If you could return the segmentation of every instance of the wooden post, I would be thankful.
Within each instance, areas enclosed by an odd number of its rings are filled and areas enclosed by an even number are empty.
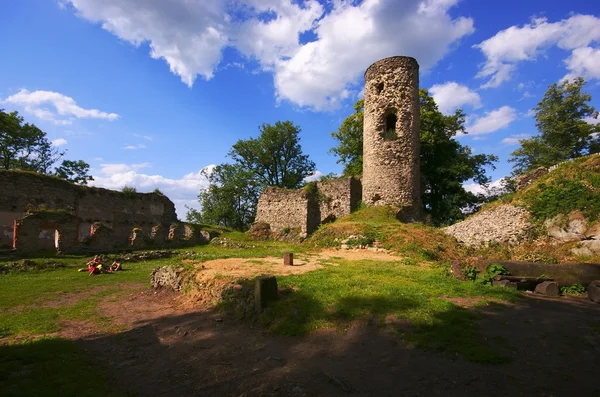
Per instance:
[[[264,275],[256,278],[255,289],[255,307],[258,312],[260,312],[266,308],[271,302],[278,300],[278,289],[276,277],[271,275]]]
[[[284,253],[284,265],[287,266],[293,266],[293,253],[287,252],[288,253]]]

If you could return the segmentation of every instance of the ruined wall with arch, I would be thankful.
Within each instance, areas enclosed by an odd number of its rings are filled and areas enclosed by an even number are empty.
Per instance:
[[[55,251],[66,252],[95,252],[115,250],[176,246],[207,243],[211,236],[195,227],[178,221],[173,202],[163,195],[154,193],[125,193],[101,188],[80,186],[49,176],[19,171],[0,171],[0,249],[14,249],[20,254]]]

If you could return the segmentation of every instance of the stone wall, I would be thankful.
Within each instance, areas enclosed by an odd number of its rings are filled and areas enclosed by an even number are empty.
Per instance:
[[[360,180],[355,178],[339,178],[317,182],[317,187],[319,198],[319,208],[320,224],[333,221],[349,214],[357,209],[362,198],[362,188]]]
[[[405,208],[402,215],[409,220],[417,220],[421,217],[419,164],[420,146],[419,77],[419,65],[413,57],[392,57],[383,59],[371,65],[365,73],[364,102],[362,198],[367,205],[392,205]]]
[[[304,189],[294,190],[284,189],[273,187],[267,187],[261,194],[258,202],[257,209],[256,222],[265,223],[269,224],[272,233],[279,233],[288,229],[297,229],[301,235],[306,236],[315,230],[318,226],[320,218],[318,211],[318,204],[313,194],[307,193]]]
[[[27,254],[52,251],[69,252],[100,252],[120,249],[157,248],[168,246],[180,246],[207,243],[210,237],[195,226],[178,223],[174,205],[166,196],[153,193],[136,193],[130,194],[99,188],[79,186],[51,177],[27,172],[11,171],[0,171],[0,184],[2,191],[0,198],[0,248],[15,248],[19,254]],[[170,234],[169,229],[181,229],[180,235]]]
[[[332,221],[349,214],[358,208],[361,198],[362,189],[360,180],[353,178],[341,178],[308,184],[305,188],[293,190],[270,187],[264,190],[259,199],[257,207],[256,223],[265,223],[270,225],[270,231],[276,234],[288,229],[297,229],[302,236],[306,236],[316,230],[320,224]]]

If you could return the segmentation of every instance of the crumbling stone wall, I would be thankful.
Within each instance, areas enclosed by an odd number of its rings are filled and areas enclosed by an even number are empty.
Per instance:
[[[356,178],[341,178],[317,182],[320,223],[325,223],[330,222],[347,215],[358,209],[362,196],[362,188],[360,180]]]
[[[79,245],[78,236],[79,218],[67,213],[59,212],[42,212],[34,214],[28,215],[15,222],[15,243],[21,253],[54,252],[59,251],[64,252],[69,252]]]
[[[303,188],[296,190],[283,189],[272,187],[265,189],[261,194],[257,207],[256,224],[265,223],[270,225],[270,231],[275,234],[280,233],[286,229],[298,229],[301,235],[305,236],[316,230],[320,224],[328,222],[347,215],[358,208],[361,198],[362,188],[359,180],[355,178],[339,178],[310,184]]]
[[[153,193],[139,193],[129,194],[105,189],[79,186],[51,177],[28,172],[12,171],[0,171],[0,184],[2,191],[0,198],[0,248],[14,248],[21,254],[55,251],[68,252],[95,252],[122,249],[158,248],[166,246],[182,246],[208,243],[210,236],[194,227],[177,221],[174,204],[165,196]],[[168,230],[175,224],[182,229],[182,236],[177,238],[170,238]]]
[[[279,233],[287,229],[298,229],[302,235],[306,236],[315,230],[320,223],[319,206],[315,196],[303,189],[295,190],[284,189],[273,187],[267,187],[261,194],[257,206],[256,222],[266,223],[270,225],[271,232],[275,233]]]
[[[158,223],[169,223],[177,221],[174,204],[165,196],[153,193],[142,193],[128,194],[101,188],[80,186],[55,178],[34,173],[17,171],[0,171],[0,184],[2,191],[0,198],[0,224],[2,229],[11,228],[14,221],[24,216],[28,209],[36,209],[43,208],[49,210],[63,209],[71,212],[85,223],[103,222],[113,225],[119,223],[127,225],[136,224],[140,226],[146,225],[150,227]]]
[[[393,205],[405,208],[402,215],[408,219],[419,219],[421,215],[419,161],[420,147],[419,78],[419,66],[415,58],[399,56],[383,59],[374,63],[366,70],[365,79],[363,142],[363,162],[362,197],[367,205]]]

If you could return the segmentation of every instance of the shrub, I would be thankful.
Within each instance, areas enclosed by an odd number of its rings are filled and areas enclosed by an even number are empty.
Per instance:
[[[137,190],[136,188],[131,186],[125,185],[121,190],[121,192],[130,197],[134,196],[137,194]]]

